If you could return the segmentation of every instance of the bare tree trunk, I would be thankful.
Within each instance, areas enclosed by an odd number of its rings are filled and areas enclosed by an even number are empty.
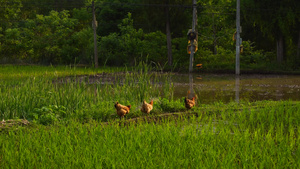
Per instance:
[[[214,49],[213,54],[216,55],[217,55],[217,39],[214,38],[214,43],[213,41]]]
[[[172,66],[172,49],[171,34],[170,25],[169,10],[169,0],[167,0],[166,3],[165,13],[166,15],[166,30],[167,42],[168,58],[168,65],[171,66]]]
[[[300,30],[299,32],[298,40],[297,51],[297,59],[300,59]]]
[[[217,53],[217,39],[215,27],[213,27],[213,54],[216,55]]]
[[[97,26],[96,21],[97,23],[96,19],[95,8],[94,0],[92,2],[93,21],[92,24],[93,25],[94,41],[94,60],[95,64],[94,67],[97,68],[98,68],[98,56],[97,41],[97,33],[96,35]]]
[[[213,54],[216,55],[217,53],[217,41],[216,30],[215,26],[214,17],[215,17],[213,13]]]
[[[284,46],[283,37],[281,34],[277,40],[277,62],[280,63],[283,61],[284,55]]]

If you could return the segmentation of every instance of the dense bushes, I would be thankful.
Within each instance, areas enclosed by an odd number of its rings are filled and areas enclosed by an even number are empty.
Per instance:
[[[55,11],[51,11],[48,16],[38,15],[33,19],[27,19],[3,31],[3,39],[0,40],[2,45],[0,58],[3,60],[5,59],[14,62],[18,59],[29,63],[60,64],[65,64],[72,63],[77,60],[88,60],[85,58],[90,55],[92,47],[92,32],[90,28],[86,27],[82,27],[78,19],[70,18],[70,15],[68,11],[63,11],[59,12]]]
[[[83,10],[75,9],[71,12],[72,18],[68,11],[51,11],[48,16],[38,15],[34,18],[25,20],[25,21],[3,31],[4,35],[3,44],[0,57],[2,61],[8,61],[9,58],[13,64],[17,60],[21,60],[28,63],[57,64],[64,64],[77,63],[92,64],[94,55],[93,46],[93,32],[90,26],[85,26],[89,14]],[[126,16],[118,26],[119,32],[110,33],[108,36],[98,36],[98,47],[99,65],[104,66],[121,66],[126,65],[130,66],[135,65],[141,61],[147,61],[162,69],[166,68],[167,56],[166,35],[160,31],[146,33],[141,29],[134,28],[133,20],[130,13]],[[202,39],[203,45],[199,47],[199,51],[195,55],[195,59],[196,63],[205,63],[206,68],[223,68],[234,63],[234,54],[232,49],[225,49],[218,45],[218,54],[214,55],[211,51],[208,46],[211,45],[211,41]],[[187,69],[189,62],[189,56],[187,53],[187,41],[186,37],[172,38],[173,62],[174,60],[173,68],[182,69]],[[219,64],[221,60],[223,65]]]
[[[14,63],[19,62],[45,64],[75,64],[80,63],[92,65],[94,53],[93,32],[91,27],[88,22],[90,15],[85,9],[75,9],[71,12],[65,10],[60,12],[52,11],[47,15],[37,15],[33,18],[24,20],[13,24],[0,27],[0,63]],[[100,66],[133,66],[142,61],[146,61],[151,64],[162,69],[175,70],[187,70],[189,66],[189,56],[187,53],[188,40],[184,37],[176,37],[172,39],[173,67],[167,67],[167,50],[166,35],[160,31],[146,33],[141,29],[134,28],[133,20],[130,12],[118,26],[119,32],[114,32],[104,36],[98,36],[98,54]],[[203,70],[235,70],[235,42],[231,40],[234,29],[220,29],[214,38],[209,37],[210,33],[209,28],[199,30],[198,50],[195,54],[194,59],[194,65],[201,63],[203,64]],[[274,70],[278,70],[278,64],[274,63],[276,59],[275,53],[267,52],[255,49],[254,43],[247,41],[243,41],[243,51],[241,54],[241,68],[249,70],[263,70],[267,69]],[[285,70],[291,70],[296,69],[297,62],[293,62],[289,61],[281,65],[280,69]]]
[[[123,19],[122,23],[118,25],[120,32],[118,33],[112,33],[107,36],[101,37],[99,45],[100,49],[99,53],[100,55],[100,65],[118,66],[129,65],[134,65],[142,61],[148,60],[156,63],[163,64],[166,60],[166,52],[167,54],[166,45],[166,36],[162,33],[158,31],[149,33],[148,34],[144,33],[142,29],[138,29],[138,30],[133,27],[133,21],[129,12],[128,17]]]

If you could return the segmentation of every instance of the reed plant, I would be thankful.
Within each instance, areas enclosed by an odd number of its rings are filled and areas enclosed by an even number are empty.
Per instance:
[[[83,68],[63,67],[56,68],[52,67],[33,67],[33,70],[27,67],[3,66],[3,71],[0,75],[4,80],[0,82],[0,95],[2,99],[0,102],[0,119],[6,119],[23,118],[39,122],[40,117],[48,117],[49,124],[63,119],[78,118],[84,121],[91,119],[106,121],[115,117],[114,102],[119,101],[121,104],[132,105],[132,110],[128,117],[134,117],[140,114],[140,105],[143,100],[147,100],[154,99],[155,101],[160,100],[161,92],[161,88],[164,88],[164,96],[171,98],[173,92],[169,85],[170,81],[164,79],[164,83],[159,83],[158,80],[160,75],[152,71],[150,67],[146,64],[141,63],[135,68],[127,68],[123,73],[107,74],[105,78],[111,79],[108,82],[103,79],[96,79],[98,75],[104,71],[109,73],[117,71],[119,69],[113,70],[100,70],[94,71],[90,69]],[[53,110],[55,106],[64,110]],[[63,116],[58,112],[65,111]],[[12,72],[9,76],[5,73]],[[95,78],[91,83],[90,78]],[[86,75],[84,78],[80,75]]]

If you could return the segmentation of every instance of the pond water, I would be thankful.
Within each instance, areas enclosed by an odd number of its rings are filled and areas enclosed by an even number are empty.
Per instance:
[[[239,75],[241,76],[218,74],[176,74],[171,77],[174,87],[175,92],[173,96],[178,98],[187,96],[189,90],[190,91],[189,98],[196,95],[200,102],[201,103],[208,103],[220,101],[224,102],[246,100],[250,101],[265,100],[300,100],[300,76],[290,75]]]
[[[179,73],[165,74],[163,73],[158,76],[158,83],[162,84],[166,82],[166,77],[169,78],[169,83],[174,85],[174,100],[188,96],[189,98],[196,96],[200,103],[207,104],[220,101],[226,103],[232,101],[236,101],[238,102],[242,100],[251,101],[251,102],[261,100],[291,100],[300,101],[300,75],[263,75],[259,74],[251,75],[244,75],[236,76],[232,74],[177,74]],[[100,83],[103,84],[110,84],[112,85],[121,82],[115,79],[121,79],[125,77],[124,73],[109,74],[108,72],[94,76],[77,76],[75,81],[80,82],[84,81],[90,84]],[[75,79],[63,78],[57,82],[60,83],[66,83],[71,82]]]

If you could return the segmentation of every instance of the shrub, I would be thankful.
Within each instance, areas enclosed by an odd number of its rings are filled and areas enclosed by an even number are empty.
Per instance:
[[[44,106],[41,108],[35,108],[33,112],[34,113],[29,114],[29,120],[32,120],[40,124],[46,125],[53,124],[58,121],[61,120],[66,117],[66,109],[64,106],[50,105],[48,106]]]

